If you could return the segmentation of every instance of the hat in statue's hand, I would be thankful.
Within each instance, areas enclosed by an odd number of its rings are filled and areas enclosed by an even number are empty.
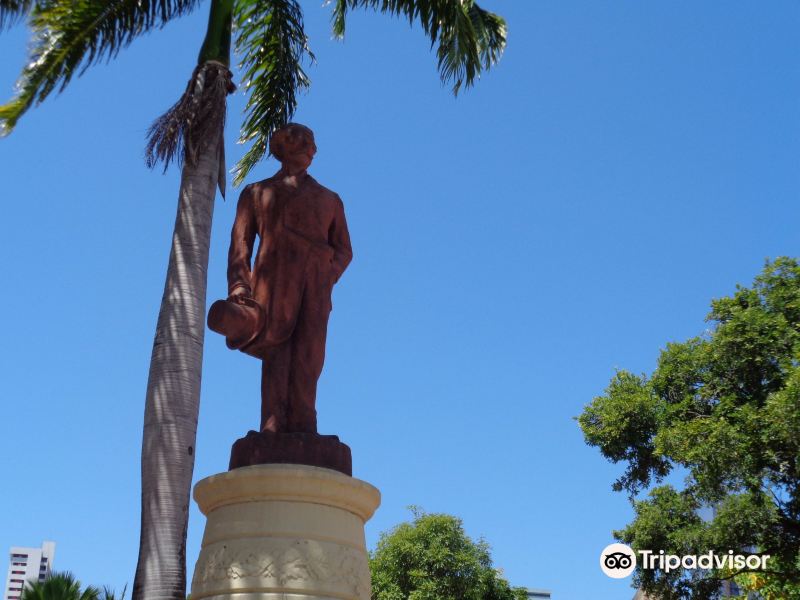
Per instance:
[[[210,329],[225,336],[227,346],[232,349],[241,349],[253,342],[262,330],[265,323],[265,317],[263,309],[254,299],[242,296],[239,301],[227,300],[219,300],[213,303],[209,310],[207,322]]]

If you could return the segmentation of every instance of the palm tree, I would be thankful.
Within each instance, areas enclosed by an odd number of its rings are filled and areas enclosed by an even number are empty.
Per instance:
[[[107,587],[100,589],[91,585],[81,589],[81,585],[71,572],[51,572],[44,581],[31,581],[25,584],[19,600],[124,600],[125,589],[118,599],[113,591]]]
[[[303,66],[313,59],[303,27],[303,13],[297,0],[211,0],[208,26],[195,69],[181,99],[150,128],[146,157],[147,166],[178,160],[183,163],[175,229],[153,347],[146,396],[142,454],[142,517],[139,555],[132,600],[184,600],[186,588],[185,546],[199,404],[208,259],[215,189],[226,192],[223,135],[226,95],[234,89],[229,68],[232,24],[236,25],[235,49],[240,58],[239,71],[248,99],[240,140],[251,145],[235,169],[234,183],[238,185],[267,151],[269,135],[290,120],[297,106],[296,93],[310,85]],[[18,81],[18,94],[0,109],[0,133],[10,133],[22,115],[56,89],[63,90],[72,77],[104,58],[112,58],[136,38],[198,8],[201,0],[0,0],[0,30],[25,18],[32,32],[31,56]],[[418,23],[436,48],[440,77],[457,94],[462,86],[468,87],[499,59],[505,45],[506,29],[504,19],[479,7],[473,0],[331,0],[333,33],[343,38],[348,10],[367,8]]]

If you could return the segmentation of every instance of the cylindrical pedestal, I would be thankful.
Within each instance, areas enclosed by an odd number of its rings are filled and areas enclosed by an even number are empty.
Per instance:
[[[203,479],[195,486],[194,497],[207,520],[202,546],[193,577],[190,600],[208,598],[212,600],[370,600],[370,578],[363,526],[380,504],[380,492],[370,484],[328,469],[301,465],[267,464],[239,468]]]

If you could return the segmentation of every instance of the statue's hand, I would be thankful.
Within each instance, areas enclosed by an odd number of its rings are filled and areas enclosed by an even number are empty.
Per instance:
[[[242,305],[244,298],[252,298],[252,293],[250,288],[244,285],[240,285],[233,289],[228,298],[229,301],[235,302]]]

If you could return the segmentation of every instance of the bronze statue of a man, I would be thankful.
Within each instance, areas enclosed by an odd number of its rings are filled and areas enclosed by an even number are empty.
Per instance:
[[[231,237],[227,271],[229,298],[214,305],[224,304],[224,308],[212,308],[209,317],[210,328],[225,334],[230,346],[262,359],[262,394],[261,431],[279,433],[317,433],[315,401],[317,382],[323,366],[332,288],[351,261],[352,251],[342,202],[337,194],[322,186],[306,172],[316,152],[313,132],[303,125],[290,124],[274,133],[270,141],[270,151],[281,163],[281,169],[272,177],[245,187],[240,196]],[[252,262],[256,236],[260,241]]]

